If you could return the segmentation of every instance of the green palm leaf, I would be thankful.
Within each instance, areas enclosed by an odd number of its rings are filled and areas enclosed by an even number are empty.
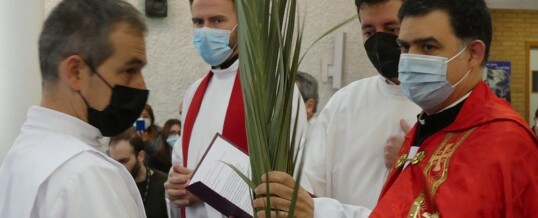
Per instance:
[[[252,176],[252,181],[242,174],[242,178],[252,187],[261,184],[261,176],[270,171],[282,171],[296,176],[297,183],[289,212],[291,218],[294,213],[294,206],[297,198],[303,163],[299,163],[299,170],[295,168],[300,152],[304,154],[304,149],[300,151],[296,146],[298,140],[303,136],[297,126],[299,109],[292,111],[293,102],[302,105],[302,98],[293,99],[295,77],[301,58],[300,56],[304,23],[297,22],[297,0],[235,0],[238,22],[238,42],[240,65],[240,77],[245,107],[247,136]],[[351,20],[351,18],[325,33],[320,39]],[[269,196],[267,196],[267,208],[270,208]],[[292,112],[297,116],[292,121]],[[270,215],[270,211],[266,209],[266,215]],[[252,191],[252,198],[256,197]]]

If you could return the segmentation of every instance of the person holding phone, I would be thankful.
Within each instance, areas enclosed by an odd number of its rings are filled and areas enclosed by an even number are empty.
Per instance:
[[[155,116],[152,107],[148,104],[146,104],[143,111],[141,112],[140,117],[136,120],[135,125],[135,129],[137,133],[141,136],[144,142],[144,149],[146,152],[146,164],[150,164],[152,160],[156,154],[160,149],[161,140],[160,137],[162,128],[155,123]]]

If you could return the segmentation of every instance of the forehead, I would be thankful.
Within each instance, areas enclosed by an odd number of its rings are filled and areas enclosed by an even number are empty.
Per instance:
[[[191,6],[191,12],[193,17],[204,18],[202,17],[223,16],[235,16],[235,8],[234,4],[232,0],[194,0]]]
[[[447,13],[438,9],[427,14],[418,16],[407,16],[403,18],[400,29],[399,40],[410,42],[419,39],[427,38],[432,37],[441,42],[448,42],[458,40],[453,31],[450,23],[450,19]]]
[[[143,33],[137,30],[127,23],[125,22],[121,22],[113,26],[110,33],[110,40],[113,44],[114,50],[113,58],[131,59],[134,57],[144,62],[144,65],[146,61],[145,52],[145,42]]]
[[[172,131],[178,132],[181,128],[179,125],[175,124],[171,126],[170,129]]]
[[[374,26],[382,26],[389,23],[399,23],[398,17],[397,15],[401,5],[403,1],[399,0],[389,0],[389,1],[382,3],[371,5],[362,5],[359,11],[359,15],[362,26],[367,26],[365,25]]]
[[[149,117],[149,112],[145,109],[143,110],[141,115],[144,117]]]
[[[118,158],[124,158],[134,154],[133,149],[128,140],[121,140],[115,144],[111,145],[110,150],[110,155],[113,159]]]

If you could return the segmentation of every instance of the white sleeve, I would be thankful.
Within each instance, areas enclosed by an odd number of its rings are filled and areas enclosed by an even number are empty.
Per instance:
[[[338,92],[329,101],[325,107],[319,114],[314,122],[310,125],[307,136],[306,143],[306,160],[304,168],[304,174],[308,179],[312,186],[314,195],[322,197],[329,196],[331,195],[330,185],[331,187],[331,181],[326,181],[331,175],[327,175],[332,169],[332,155],[333,149],[328,148],[331,144],[329,143],[330,139],[330,128],[336,128],[332,122],[333,120],[334,107],[338,104],[337,98]]]
[[[196,90],[201,82],[202,79],[200,79],[188,88],[184,96],[183,103],[183,112],[180,119],[181,119],[182,127],[186,126],[185,125],[185,119],[187,114],[193,97]],[[181,134],[179,138],[176,142],[173,147],[172,156],[171,160],[173,165],[183,165],[183,161],[182,142],[183,134]],[[180,208],[175,207],[168,199],[166,199],[169,215],[170,218],[181,218],[181,212]],[[181,133],[184,133],[183,128]]]
[[[192,84],[186,92],[184,96],[183,103],[183,112],[180,119],[183,129],[185,125],[185,119],[189,109],[196,90],[200,84],[202,80],[203,79],[199,79],[194,83]],[[183,164],[182,143],[183,134],[184,132],[182,128],[182,132],[182,133],[179,138],[176,142],[173,147],[172,156],[172,163],[173,165],[177,164],[181,165]]]
[[[371,209],[365,207],[359,206],[349,205],[343,204],[334,199],[328,198],[314,198],[314,218],[324,218],[328,217],[339,218],[368,218],[371,212]]]
[[[290,136],[293,134],[295,118],[298,117],[297,121],[296,141],[295,146],[299,148],[298,150],[299,154],[298,159],[296,163],[296,168],[297,170],[302,159],[304,159],[302,153],[304,149],[306,149],[305,145],[307,132],[308,128],[308,124],[305,105],[303,99],[300,94],[298,87],[295,84],[294,88],[294,92],[292,106],[292,115],[290,132]],[[311,193],[313,192],[312,186],[304,172],[304,167],[300,182],[302,187],[307,191]],[[298,107],[298,115],[297,117],[296,111]],[[293,176],[297,179],[297,174]],[[305,153],[309,151],[304,151]]]

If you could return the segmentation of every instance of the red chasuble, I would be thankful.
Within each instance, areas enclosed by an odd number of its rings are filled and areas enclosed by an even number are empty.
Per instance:
[[[474,89],[462,107],[454,122],[425,140],[411,162],[404,168],[416,131],[416,125],[407,135],[399,155],[400,159],[391,171],[381,194],[378,204],[370,216],[373,217],[538,217],[538,142],[528,126],[507,102],[496,97],[484,82],[480,82]]]

